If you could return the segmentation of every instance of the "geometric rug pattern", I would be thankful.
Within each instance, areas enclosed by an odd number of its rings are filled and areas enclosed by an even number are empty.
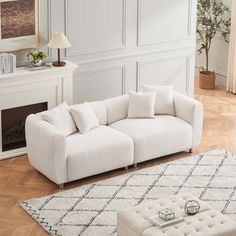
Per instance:
[[[118,209],[122,209],[147,202],[154,201],[161,197],[171,194],[178,194],[182,192],[189,192],[219,211],[236,220],[236,156],[229,152],[222,149],[221,149],[181,159],[171,162],[125,174],[117,177],[104,180],[70,190],[65,191],[48,196],[23,201],[21,205],[44,229],[52,235],[61,236],[97,236],[116,235],[116,214]]]

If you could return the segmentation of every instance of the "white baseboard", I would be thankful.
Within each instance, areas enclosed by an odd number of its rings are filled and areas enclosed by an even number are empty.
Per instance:
[[[216,75],[216,85],[226,87],[227,75],[227,73],[222,71],[216,70],[218,69],[210,68],[210,70],[215,71]],[[198,74],[201,67],[200,65],[195,65],[195,78],[198,78]]]

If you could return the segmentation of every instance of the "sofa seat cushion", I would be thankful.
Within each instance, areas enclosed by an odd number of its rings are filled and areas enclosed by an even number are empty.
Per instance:
[[[138,163],[147,160],[166,155],[182,151],[191,147],[192,143],[192,128],[190,124],[176,117],[163,115],[164,116],[156,116],[155,119],[127,119],[116,122],[109,126],[127,135],[133,139],[134,143],[134,163]]]
[[[134,147],[132,139],[126,135],[118,131],[106,126],[101,126],[95,129],[94,129],[89,132],[84,134],[76,133],[66,138],[67,145],[68,161],[68,181],[71,181],[82,178],[97,174],[111,170],[127,166],[133,164],[133,153]]]

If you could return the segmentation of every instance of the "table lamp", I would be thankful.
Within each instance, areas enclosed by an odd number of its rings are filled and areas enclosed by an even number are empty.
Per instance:
[[[67,63],[60,60],[60,49],[68,48],[72,46],[65,36],[63,32],[55,32],[52,37],[47,46],[50,48],[57,48],[58,50],[58,61],[53,62],[53,66],[60,67],[65,65]]]

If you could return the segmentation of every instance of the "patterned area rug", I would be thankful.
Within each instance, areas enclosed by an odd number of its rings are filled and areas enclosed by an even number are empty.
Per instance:
[[[209,152],[141,170],[117,177],[105,180],[77,188],[52,195],[24,201],[20,204],[44,229],[52,235],[63,236],[97,236],[116,235],[116,214],[117,210],[150,201],[154,201],[160,197],[171,194],[177,194],[181,192],[190,192],[221,212],[236,220],[236,156],[224,150],[220,149]]]

